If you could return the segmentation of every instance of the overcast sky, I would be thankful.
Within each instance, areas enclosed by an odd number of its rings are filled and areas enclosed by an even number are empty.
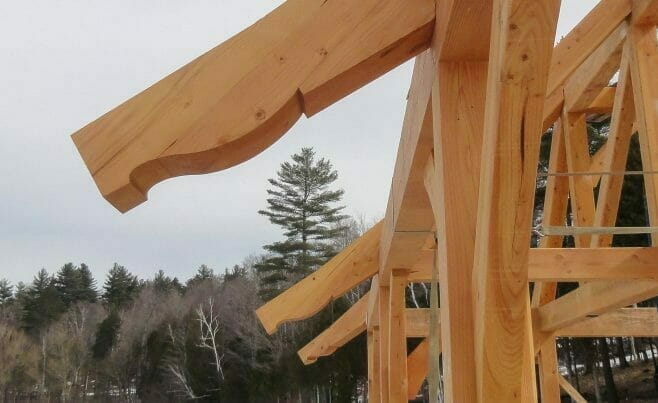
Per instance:
[[[70,134],[171,72],[245,28],[279,4],[281,0],[57,0],[1,0],[0,5],[0,261],[0,276],[14,282],[31,280],[35,272],[43,267],[52,272],[68,261],[89,264],[100,283],[113,262],[119,262],[141,277],[151,276],[158,268],[185,280],[204,262],[219,272],[239,262],[248,255],[261,252],[261,246],[279,238],[281,232],[256,212],[265,207],[267,178],[272,176],[280,163],[304,146],[310,146],[333,162],[340,175],[337,185],[346,191],[344,200],[348,213],[373,219],[384,215],[411,73],[410,62],[309,120],[304,118],[272,148],[236,168],[209,175],[178,178],[155,186],[149,194],[149,201],[123,216],[102,199],[70,138]],[[597,0],[564,0],[558,35],[563,35],[593,7]]]

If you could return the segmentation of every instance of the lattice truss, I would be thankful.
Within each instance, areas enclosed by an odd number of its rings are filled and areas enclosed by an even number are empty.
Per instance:
[[[555,337],[658,336],[658,313],[652,309],[625,308],[658,294],[658,248],[610,248],[614,232],[651,232],[655,243],[658,220],[658,93],[657,0],[604,0],[567,36],[554,47],[560,0],[288,0],[265,18],[72,135],[102,195],[119,210],[126,211],[146,200],[146,193],[155,183],[179,175],[208,173],[228,168],[257,155],[282,136],[302,114],[311,116],[407,60],[416,59],[386,215],[380,223],[314,273],[256,311],[269,334],[284,322],[306,319],[365,280],[372,279],[369,293],[298,353],[305,364],[328,355],[362,332],[367,332],[370,402],[401,402],[413,397],[429,372],[430,392],[435,398],[440,354],[446,402],[537,402],[536,369],[538,363],[542,402],[559,402],[559,387],[576,394],[558,373]],[[614,228],[631,136],[639,133],[650,228]],[[540,248],[530,248],[541,135],[552,127],[552,142]],[[439,282],[440,305],[434,292],[430,309],[406,309],[404,292],[408,282]],[[587,121],[594,115],[611,117],[607,144],[592,157],[588,150]],[[556,300],[558,282],[581,282],[578,288]],[[407,352],[407,337],[425,338],[415,351]],[[561,249],[564,235],[575,235],[576,248]],[[569,200],[572,207],[573,227],[565,226]]]

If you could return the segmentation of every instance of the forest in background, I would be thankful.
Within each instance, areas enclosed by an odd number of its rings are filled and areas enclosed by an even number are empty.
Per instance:
[[[317,158],[312,149],[303,149],[281,165],[268,190],[267,208],[259,212],[282,229],[282,240],[264,246],[264,253],[247,257],[243,262],[219,273],[202,264],[194,276],[183,281],[158,270],[151,278],[139,279],[126,268],[115,263],[100,284],[86,265],[67,263],[50,275],[45,269],[38,271],[31,284],[12,284],[0,279],[0,398],[4,401],[56,399],[66,401],[94,400],[149,401],[300,402],[337,402],[366,401],[367,386],[365,337],[360,336],[333,354],[305,368],[296,353],[364,295],[368,288],[368,281],[336,300],[311,319],[283,325],[272,337],[267,335],[253,313],[258,307],[313,271],[362,234],[372,223],[346,216],[340,203],[344,191],[332,187],[338,175],[328,160]],[[592,401],[616,402],[634,393],[617,387],[616,377],[626,366],[652,364],[654,384],[649,393],[655,397],[658,385],[656,357],[651,352],[658,352],[653,339],[613,338],[608,339],[562,338],[558,340],[560,371]],[[617,226],[647,226],[642,176],[630,176],[625,179]],[[429,284],[410,284],[407,290],[407,307],[429,307]],[[591,154],[607,140],[608,121],[589,125]],[[541,224],[546,177],[538,176],[534,224]],[[643,235],[615,236],[614,246],[649,246],[649,238]],[[628,170],[642,170],[637,135],[629,153]],[[551,133],[543,138],[540,172],[546,172]],[[557,291],[560,296],[576,288],[577,284],[562,283]],[[566,237],[565,247],[573,247],[573,238]],[[409,339],[409,352],[420,341]],[[655,298],[640,305],[656,306]],[[532,241],[537,245],[540,235],[537,231]],[[428,401],[425,393],[418,400]]]

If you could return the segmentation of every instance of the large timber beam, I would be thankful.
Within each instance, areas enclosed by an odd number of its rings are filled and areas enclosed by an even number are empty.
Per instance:
[[[292,287],[259,308],[256,313],[268,334],[274,333],[281,324],[288,321],[294,321],[308,318],[318,312],[331,301],[343,295],[358,284],[374,275],[378,269],[379,240],[381,233],[381,223],[378,223],[349,246],[316,271],[294,285]]]
[[[475,354],[478,402],[521,402],[524,391],[524,366],[531,351],[527,345],[529,304],[527,260],[539,150],[540,134],[542,130],[544,103],[560,4],[559,0],[503,0],[494,2],[492,34],[485,116],[474,270],[475,320]]]
[[[311,116],[429,47],[434,27],[435,0],[361,0],[357,2],[346,0],[288,0],[263,19],[126,102],[74,134],[73,139],[103,196],[123,213],[145,201],[149,189],[157,183],[175,176],[215,172],[241,163],[263,151],[279,138],[304,114]]]
[[[433,228],[431,207],[423,183],[424,167],[432,148],[432,114],[429,106],[431,87],[434,80],[434,63],[432,55],[429,51],[417,57],[408,98],[407,105],[388,203],[381,236],[379,261],[380,267],[379,285],[387,285],[390,279],[390,273],[393,268],[411,268],[418,257],[418,253],[425,244],[428,236]]]
[[[560,329],[555,333],[560,337],[658,337],[658,311],[654,308],[624,308],[582,321],[580,321],[569,326]]]
[[[596,249],[584,248],[555,248],[548,249],[542,248],[530,250],[528,268],[530,280],[539,281],[563,282],[602,281],[658,280],[658,248],[648,247],[650,248],[600,248]]]
[[[658,281],[627,281],[625,282],[594,282],[585,284],[573,291],[553,301],[534,309],[533,318],[535,329],[544,335],[574,324],[592,315],[600,315],[615,309],[622,308],[658,295]]]

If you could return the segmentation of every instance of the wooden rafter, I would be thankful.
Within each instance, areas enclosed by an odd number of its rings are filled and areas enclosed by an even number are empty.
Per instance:
[[[234,166],[263,151],[288,130],[303,113],[310,116],[412,57],[429,46],[435,20],[433,0],[358,1],[289,0],[260,21],[118,107],[72,136],[103,196],[120,211],[127,211],[146,200],[146,193],[154,184],[175,176],[213,172]]]
[[[343,295],[358,284],[374,275],[378,269],[378,251],[381,223],[376,225],[326,264],[316,271],[258,309],[256,313],[261,322],[269,334],[274,333],[280,324],[290,321],[305,319],[317,313],[331,301]]]

